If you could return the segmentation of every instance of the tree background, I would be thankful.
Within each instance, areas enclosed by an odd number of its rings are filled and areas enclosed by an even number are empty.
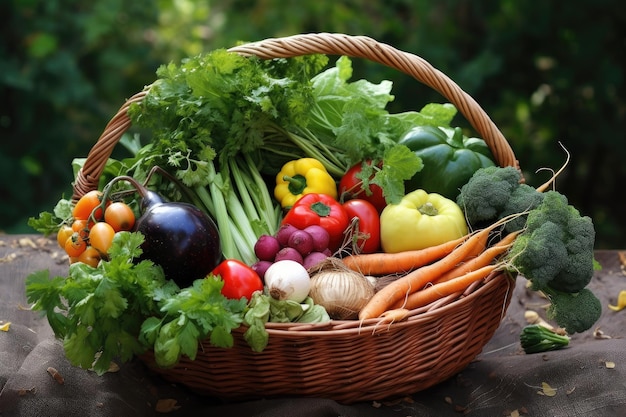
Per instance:
[[[583,214],[593,217],[597,232],[597,248],[626,248],[626,223],[621,185],[626,169],[626,112],[624,79],[626,42],[626,9],[616,0],[555,0],[548,2],[445,0],[390,0],[383,2],[348,0],[305,2],[297,0],[137,0],[130,2],[119,0],[6,0],[0,4],[0,192],[0,230],[9,233],[31,232],[26,219],[53,207],[59,197],[71,195],[71,159],[85,156],[107,123],[124,101],[154,80],[157,66],[211,49],[232,47],[239,40],[249,41],[308,32],[335,32],[368,36],[421,56],[453,79],[485,109],[510,142],[531,185],[539,185],[548,174],[535,172],[542,167],[558,169],[566,159],[559,142],[571,152],[571,161],[556,185]],[[420,109],[425,103],[444,100],[438,94],[394,70],[367,62],[355,62],[356,76],[373,80],[392,79],[396,97],[391,110]],[[465,121],[459,118],[457,124],[465,127]]]

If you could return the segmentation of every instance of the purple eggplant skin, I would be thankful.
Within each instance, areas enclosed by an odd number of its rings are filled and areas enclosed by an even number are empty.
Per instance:
[[[204,278],[222,261],[222,255],[218,230],[214,222],[207,214],[191,204],[180,202],[165,202],[155,193],[146,195],[146,201],[142,202],[143,213],[136,222],[135,230],[142,233],[146,239],[141,247],[143,251],[141,259],[148,259],[162,267],[166,278],[173,280],[181,289],[190,286],[194,280]]]

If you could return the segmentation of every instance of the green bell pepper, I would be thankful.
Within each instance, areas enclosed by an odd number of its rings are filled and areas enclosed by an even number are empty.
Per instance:
[[[424,165],[422,170],[418,172],[409,180],[405,182],[405,193],[418,189],[423,189],[430,193],[438,193],[449,199],[455,200],[461,188],[479,168],[495,165],[491,152],[484,140],[477,138],[470,138],[463,135],[461,128],[449,128],[430,126],[417,126],[408,131],[400,140],[399,144],[405,145],[422,159]]]

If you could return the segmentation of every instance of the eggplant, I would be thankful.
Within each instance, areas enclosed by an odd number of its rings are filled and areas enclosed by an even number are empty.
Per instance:
[[[191,204],[179,202],[166,202],[152,205],[141,215],[136,224],[136,230],[144,235],[145,240],[141,247],[143,251],[142,258],[149,259],[162,267],[166,278],[171,279],[181,288],[191,285],[194,280],[203,278],[211,272],[221,261],[221,248],[217,228],[213,220],[202,211]]]
[[[206,277],[222,260],[222,254],[218,229],[214,221],[203,211],[191,204],[182,202],[167,202],[158,194],[147,189],[131,177],[121,177],[128,181],[134,186],[141,197],[140,207],[141,215],[136,221],[134,231],[142,233],[145,239],[141,247],[143,252],[139,260],[148,259],[161,266],[167,279],[172,279],[181,289],[190,286],[194,280]]]

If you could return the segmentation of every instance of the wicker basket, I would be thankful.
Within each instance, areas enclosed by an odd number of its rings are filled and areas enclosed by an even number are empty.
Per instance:
[[[244,328],[234,330],[235,346],[228,349],[217,348],[202,342],[197,357],[193,362],[184,356],[174,368],[162,369],[155,365],[151,351],[145,354],[140,359],[167,380],[184,385],[196,392],[229,400],[239,400],[277,396],[304,396],[325,397],[345,403],[382,399],[415,393],[450,378],[462,370],[478,355],[497,329],[508,307],[514,283],[513,276],[500,272],[487,277],[461,294],[455,294],[421,309],[413,310],[407,320],[382,327],[375,318],[364,322],[335,320],[324,324],[288,324],[268,323],[269,344],[262,353],[254,353],[243,339]],[[315,53],[363,58],[385,65],[407,74],[438,92],[455,105],[487,143],[499,166],[518,166],[514,153],[500,131],[475,101],[450,79],[421,58],[366,37],[321,33],[269,39],[236,47],[230,50],[245,56],[254,55],[264,59],[298,56]],[[146,94],[146,89],[130,98],[113,118],[89,153],[87,159],[74,184],[74,200],[98,186],[98,180],[114,147],[131,124],[127,111],[131,104],[142,100]]]

